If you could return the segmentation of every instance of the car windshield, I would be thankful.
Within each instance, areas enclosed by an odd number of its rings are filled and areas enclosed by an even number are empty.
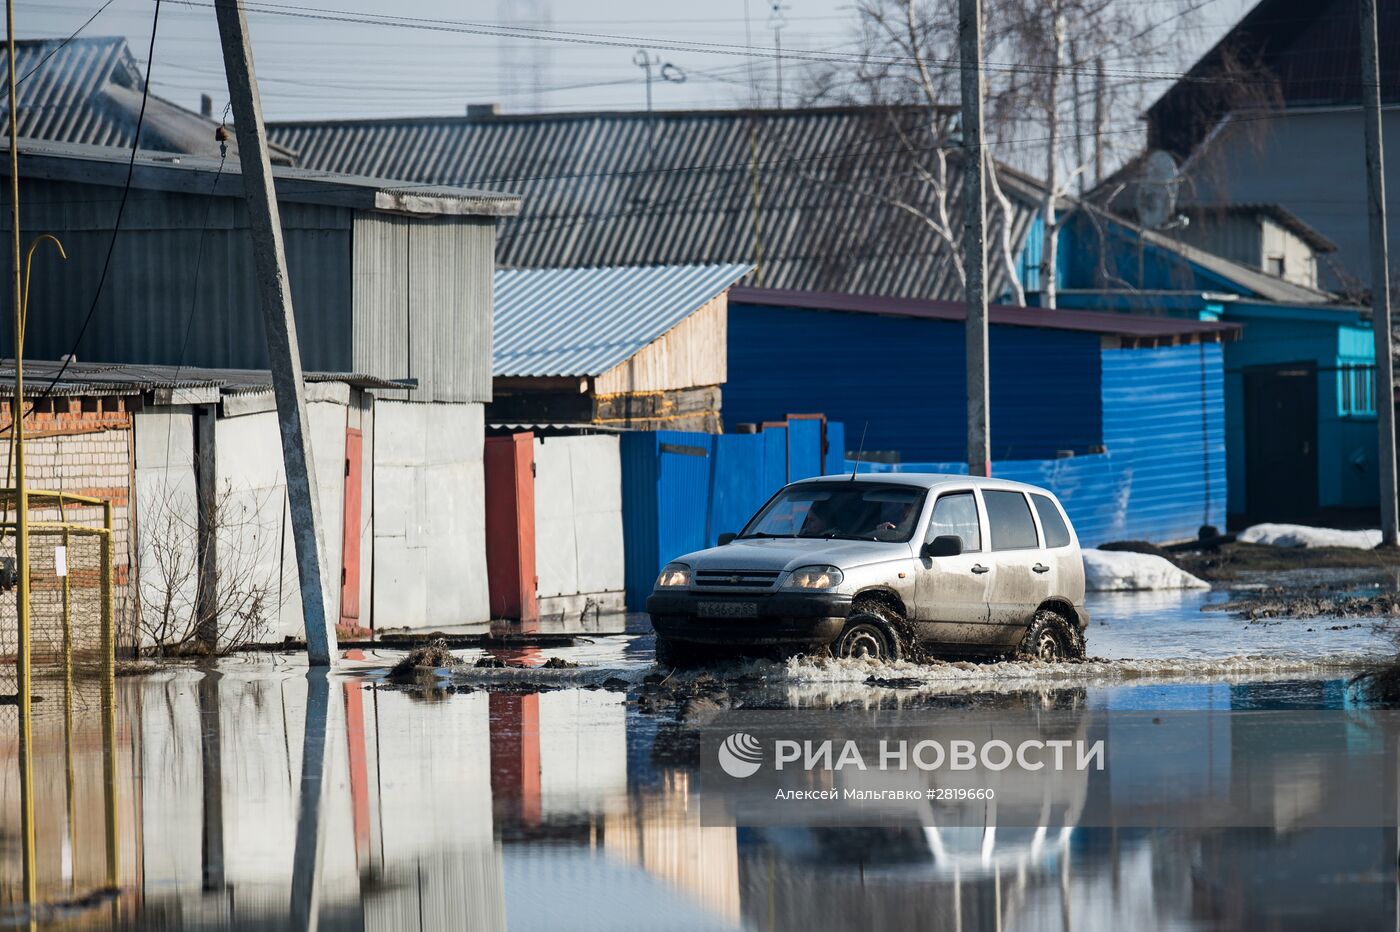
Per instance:
[[[883,485],[845,480],[828,483],[806,483],[790,486],[778,494],[745,528],[740,538],[784,537],[842,539],[905,542],[912,538],[925,497],[925,489],[901,485]]]

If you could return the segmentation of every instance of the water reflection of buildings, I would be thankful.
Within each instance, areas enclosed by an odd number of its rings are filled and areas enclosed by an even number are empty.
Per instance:
[[[123,785],[136,789],[123,810],[123,830],[133,851],[123,881],[122,914],[143,927],[276,928],[309,913],[325,928],[500,928],[550,924],[548,918],[579,911],[573,927],[609,928],[626,923],[639,903],[675,918],[675,927],[730,928],[739,917],[734,829],[702,829],[682,774],[658,792],[628,795],[625,698],[614,692],[579,690],[524,694],[474,692],[430,697],[336,679],[318,696],[315,680],[301,675],[269,675],[268,667],[226,665],[222,672],[186,670],[122,682],[122,715],[132,725],[123,749],[129,770]],[[325,767],[318,787],[311,778],[319,748]]]
[[[1238,927],[1268,916],[1289,927],[1370,927],[1393,911],[1393,831],[1173,831],[999,829],[990,841],[979,831],[931,833],[923,829],[750,829],[700,824],[694,728],[631,711],[622,693],[577,689],[522,694],[479,691],[428,696],[376,687],[351,677],[321,681],[252,661],[207,672],[189,668],[119,681],[122,893],[114,908],[126,924],[160,928],[282,928],[314,915],[323,928],[898,928],[1041,928]],[[67,838],[59,719],[36,724],[41,889],[50,897],[102,877],[101,804],[84,788],[101,786],[100,729],[80,717],[74,743],[76,844]],[[1231,758],[1238,774],[1260,750],[1239,737],[1202,745],[1202,753]],[[13,838],[15,791],[6,783],[3,830]],[[76,924],[106,925],[111,905],[72,917]],[[1264,702],[1265,693],[1245,691],[1231,700],[1242,706]],[[12,854],[6,848],[5,894],[13,901]]]
[[[39,902],[66,902],[108,888],[117,865],[130,862],[135,852],[129,836],[119,836],[122,845],[111,851],[107,846],[109,816],[130,806],[131,775],[123,760],[117,758],[117,782],[110,796],[105,772],[103,719],[99,685],[94,679],[79,679],[75,684],[71,709],[65,709],[61,683],[37,680],[31,725],[36,889]],[[0,905],[18,915],[24,901],[20,788],[18,769],[18,717],[15,705],[0,706],[0,864]],[[115,737],[124,743],[127,739],[124,728]]]

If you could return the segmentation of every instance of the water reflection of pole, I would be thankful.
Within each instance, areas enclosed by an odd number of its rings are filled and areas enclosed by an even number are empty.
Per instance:
[[[1062,928],[1067,932],[1073,928],[1071,904],[1070,864],[1071,854],[1071,846],[1067,835],[1068,829],[1064,827],[1061,831],[1061,859],[1060,882],[1061,908]]]
[[[962,882],[960,866],[955,863],[953,869],[953,898],[954,928],[955,932],[962,932],[963,927],[962,918]]]
[[[65,840],[67,847],[64,868],[67,872],[67,884],[70,892],[74,891],[76,874],[74,862],[77,856],[75,772],[73,756],[73,700],[71,598],[69,579],[65,568],[62,583],[62,648],[64,671],[64,691],[63,700],[64,722],[66,812],[67,828]],[[62,534],[62,544],[66,556],[69,546],[69,531],[65,528]],[[60,496],[60,514],[62,514],[62,497]]]
[[[312,930],[316,929],[324,844],[324,774],[326,754],[329,687],[328,671],[323,668],[313,668],[307,673],[308,694],[303,748],[301,781],[290,906],[294,928]]]
[[[993,869],[993,897],[995,922],[994,926],[995,932],[1001,932],[1003,925],[1002,887],[1000,862],[995,862]]]
[[[219,682],[223,676],[216,670],[211,668],[205,672],[198,686],[198,698],[202,735],[202,857],[203,890],[218,891],[225,888],[223,813],[222,808],[222,778],[221,725],[219,701]]]
[[[118,836],[116,752],[115,647],[116,641],[112,552],[113,540],[113,507],[109,500],[103,504],[103,531],[100,562],[101,566],[101,648],[102,652],[101,699],[103,722],[103,756],[104,806],[108,886],[114,890],[120,885],[120,842]]]

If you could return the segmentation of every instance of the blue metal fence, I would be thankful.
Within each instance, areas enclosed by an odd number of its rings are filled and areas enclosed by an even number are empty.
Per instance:
[[[628,608],[641,610],[660,567],[678,555],[716,544],[720,534],[738,531],[767,499],[789,481],[844,469],[844,431],[840,423],[824,423],[820,418],[794,418],[786,423],[766,425],[761,433],[717,435],[677,431],[629,432],[621,436],[625,582]]]
[[[1101,351],[1101,398],[1094,417],[1102,417],[1103,452],[1051,459],[994,459],[993,475],[1050,488],[1062,500],[1085,546],[1125,539],[1168,541],[1194,537],[1201,525],[1224,523],[1226,486],[1221,347],[1214,343]],[[843,458],[847,445],[860,443],[838,422],[824,424],[820,419],[792,417],[785,422],[767,424],[760,433],[719,435],[669,431],[624,433],[621,439],[626,581],[628,607],[640,611],[660,566],[681,554],[716,544],[720,534],[738,531],[763,502],[786,483],[809,475],[842,473],[854,466]],[[895,465],[860,463],[861,472],[901,471],[964,474],[965,463],[933,462]]]

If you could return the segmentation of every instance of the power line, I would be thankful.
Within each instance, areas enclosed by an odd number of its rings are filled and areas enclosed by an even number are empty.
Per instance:
[[[775,51],[755,46],[617,34],[511,26],[507,27],[489,23],[417,17],[353,14],[345,11],[318,7],[289,7],[264,0],[255,0],[244,5],[249,13],[322,21],[506,38],[515,38],[609,47],[648,47],[662,50],[742,56],[772,59],[779,55]],[[834,63],[873,62],[908,65],[916,63],[916,58],[905,55],[869,54],[854,56],[809,49],[783,49],[781,58]],[[1256,83],[1240,77],[1217,78],[1192,75],[1188,72],[1114,69],[1106,72],[1118,77],[1136,77],[1210,84],[1221,83]],[[1077,69],[1054,65],[1044,66],[1000,62],[984,62],[984,69],[1014,74],[1065,73]],[[925,66],[954,71],[959,66],[956,59],[924,59]],[[213,0],[183,0],[184,5],[213,8]],[[1088,75],[1092,66],[1078,68]]]
[[[146,76],[143,82],[141,102],[132,141],[125,180],[105,258],[92,302],[70,350],[63,360],[60,367],[41,396],[46,397],[51,394],[76,356],[77,351],[96,313],[104,286],[108,276],[133,178],[136,159],[149,96],[150,80],[162,0],[156,0],[148,49]]]
[[[760,160],[746,159],[708,164],[698,163],[548,174],[451,178],[428,181],[397,179],[392,182],[397,188],[409,190],[446,189],[495,186],[499,189],[539,182],[593,180],[692,173],[699,174],[772,169],[784,166],[896,155],[915,155],[939,151],[958,152],[964,149],[959,142],[921,146],[900,145],[894,148],[856,150],[849,147],[838,151],[770,158]],[[317,191],[320,181],[335,182],[343,178],[344,171],[300,167],[297,172],[318,180],[302,184],[285,177],[279,180],[279,192],[292,195]],[[990,140],[983,143],[985,149],[1016,149],[1037,146],[1049,140],[1045,136],[1024,139]],[[1139,126],[1125,129],[1058,135],[1063,140],[1137,134],[1143,132]],[[1231,118],[1232,124],[1274,120],[1287,115],[1268,111],[1249,116],[1238,115]],[[785,116],[781,111],[715,111],[715,113],[743,116]],[[856,143],[878,142],[900,136],[899,130],[860,138]],[[399,121],[368,119],[343,121],[350,126]],[[426,122],[466,121],[460,117],[419,118]],[[562,120],[588,119],[586,114],[558,114]],[[539,122],[550,121],[550,115],[531,115],[524,119]],[[286,129],[317,121],[291,121],[280,125]],[[87,204],[110,203],[117,199],[89,198]],[[924,128],[915,123],[905,133],[914,136]],[[803,119],[804,111],[790,111],[790,119]],[[655,115],[664,120],[668,111],[657,111]],[[637,110],[635,119],[642,120],[645,114]],[[30,204],[44,204],[52,202],[30,200]],[[882,108],[874,107],[871,116],[877,115]]]
[[[33,67],[22,76],[16,80],[16,88],[45,65],[55,55],[69,44],[81,33],[103,12],[116,0],[107,0],[76,29],[51,50]]]

